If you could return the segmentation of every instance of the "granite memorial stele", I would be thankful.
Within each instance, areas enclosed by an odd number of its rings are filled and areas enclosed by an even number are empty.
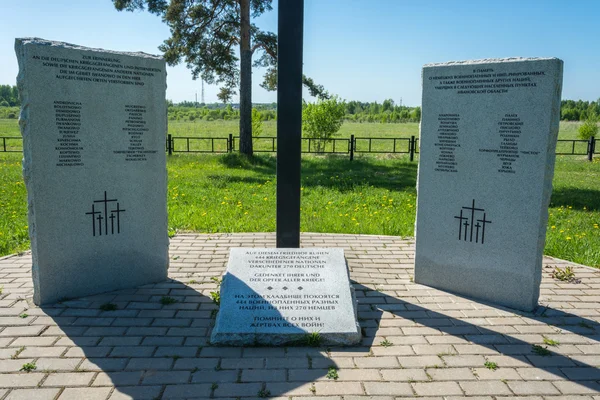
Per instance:
[[[537,306],[540,288],[542,261],[555,158],[555,150],[559,125],[563,62],[555,58],[510,58],[425,65],[422,72],[423,86],[416,230],[415,282],[528,312]]]
[[[226,273],[223,278],[220,294],[220,308],[211,337],[211,344],[233,346],[303,344],[311,337],[322,344],[337,345],[352,345],[361,341],[361,331],[357,321],[357,311],[353,288],[350,284],[343,248],[284,248],[272,249],[250,248],[235,248],[231,250]]]
[[[165,142],[167,124],[165,99],[166,79],[165,61],[159,57],[141,53],[128,53],[94,49],[36,38],[16,39],[15,48],[19,65],[18,86],[22,103],[20,122],[24,149],[23,172],[28,194],[29,230],[33,261],[34,301],[37,305],[165,280],[167,276],[168,260],[168,245],[166,199],[167,188]]]

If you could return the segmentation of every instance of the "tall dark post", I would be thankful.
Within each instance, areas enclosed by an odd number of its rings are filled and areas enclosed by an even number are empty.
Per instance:
[[[301,134],[302,112],[302,64],[303,42],[303,22],[304,0],[279,0],[278,9],[278,78],[277,103],[278,112],[277,119],[277,183],[276,244],[277,248],[298,248],[300,244],[300,195],[301,173]]]

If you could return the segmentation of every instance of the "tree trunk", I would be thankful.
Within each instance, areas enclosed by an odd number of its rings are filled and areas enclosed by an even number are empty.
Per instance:
[[[250,32],[250,0],[240,0],[241,20],[240,60],[240,152],[249,156],[253,155],[252,136],[252,123],[251,119],[252,107],[252,87],[251,76],[252,72],[251,65]]]

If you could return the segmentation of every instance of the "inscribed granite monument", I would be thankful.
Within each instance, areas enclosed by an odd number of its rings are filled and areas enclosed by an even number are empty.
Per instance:
[[[360,342],[361,332],[357,320],[357,312],[353,289],[350,285],[343,249],[311,248],[296,249],[292,248],[265,249],[257,248],[233,248],[230,253],[229,264],[220,290],[221,304],[211,338],[211,343],[221,345],[280,345],[304,342],[310,334],[318,334],[322,344],[349,345]]]
[[[28,193],[29,227],[33,260],[34,303],[41,304],[164,280],[167,276],[168,256],[165,137],[167,126],[165,104],[166,76],[165,61],[158,57],[140,53],[123,53],[89,48],[35,38],[16,39],[15,48],[19,65],[18,85],[22,102],[20,122],[24,143],[23,173]]]
[[[532,310],[538,303],[542,261],[559,123],[563,63],[560,59],[518,58],[429,64],[423,67],[423,88],[416,232],[415,282],[526,311]]]

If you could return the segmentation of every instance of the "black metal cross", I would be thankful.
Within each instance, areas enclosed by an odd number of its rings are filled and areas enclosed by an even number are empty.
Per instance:
[[[276,227],[276,247],[281,248],[300,248],[300,200],[301,168],[301,134],[302,112],[302,81],[303,25],[304,0],[279,0],[278,9],[278,43],[277,136],[277,194]]]

